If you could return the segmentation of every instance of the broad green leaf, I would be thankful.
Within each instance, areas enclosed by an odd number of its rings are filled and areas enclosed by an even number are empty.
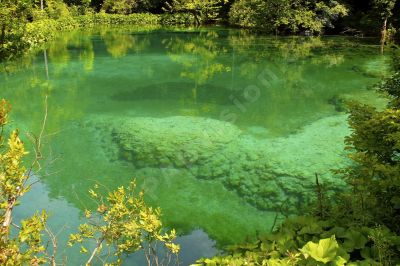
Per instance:
[[[333,265],[338,266],[345,266],[347,261],[346,259],[340,256],[337,256],[335,260],[333,261]]]
[[[291,263],[286,260],[276,259],[271,259],[266,261],[267,264],[265,265],[272,266],[287,266],[292,265]]]
[[[319,243],[308,242],[304,247],[300,250],[306,258],[311,257],[315,260],[321,262],[326,263],[334,261],[336,257],[339,246],[334,235],[331,238],[325,239],[320,240]]]
[[[299,232],[298,234],[300,235],[307,234],[319,234],[323,232],[323,230],[319,224],[315,223],[312,223],[307,226],[303,227]]]
[[[351,252],[352,251],[355,249],[363,249],[368,241],[367,237],[366,237],[361,233],[357,231],[353,230],[349,230],[351,231],[346,232],[345,237],[344,235],[345,240],[343,244],[343,246],[346,250],[347,251]]]

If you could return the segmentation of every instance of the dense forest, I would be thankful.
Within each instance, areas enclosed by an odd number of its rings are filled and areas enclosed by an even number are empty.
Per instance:
[[[346,109],[351,134],[345,138],[346,151],[351,162],[346,167],[331,170],[346,184],[346,189],[338,189],[335,194],[329,193],[319,174],[315,172],[315,187],[313,201],[294,212],[286,213],[282,205],[283,221],[278,221],[278,214],[270,233],[257,236],[258,240],[225,247],[220,256],[198,260],[196,265],[378,265],[400,265],[400,50],[397,44],[400,28],[400,1],[392,0],[144,0],[0,0],[0,58],[2,62],[14,60],[31,50],[40,48],[60,33],[96,25],[111,26],[134,25],[138,26],[159,25],[166,27],[178,26],[184,28],[214,25],[245,30],[252,33],[277,36],[299,35],[307,37],[327,35],[341,35],[359,38],[374,37],[390,59],[388,75],[371,88],[386,99],[387,105],[381,109],[353,101],[340,100],[340,108]],[[161,221],[161,210],[147,206],[144,196],[147,191],[139,192],[133,181],[128,187],[121,187],[111,192],[98,185],[89,190],[89,196],[97,208],[85,210],[83,215],[87,222],[80,225],[76,234],[70,234],[68,246],[79,246],[81,254],[87,254],[86,265],[96,265],[96,258],[101,256],[104,249],[111,250],[100,265],[121,265],[128,254],[144,249],[147,265],[179,265],[178,255],[181,249],[175,242],[178,233],[174,230],[166,230]],[[57,235],[46,226],[49,218],[46,212],[39,213],[20,223],[13,221],[13,212],[20,200],[36,182],[29,182],[35,172],[41,170],[43,133],[45,129],[47,112],[40,133],[30,136],[33,144],[31,164],[27,164],[27,152],[18,130],[10,131],[10,120],[11,104],[4,100],[0,101],[0,223],[0,265],[63,265],[64,261],[57,257]],[[162,249],[161,256],[157,250],[161,245]]]

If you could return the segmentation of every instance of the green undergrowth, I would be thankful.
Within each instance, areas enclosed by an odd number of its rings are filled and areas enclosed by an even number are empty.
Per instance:
[[[197,265],[287,265],[398,265],[400,259],[394,256],[400,247],[400,237],[393,234],[387,228],[379,226],[370,228],[368,227],[352,227],[338,226],[331,222],[327,221],[321,221],[312,217],[297,217],[286,220],[276,232],[263,236],[256,242],[243,245],[239,245],[228,248],[228,254],[224,256],[200,260]]]
[[[76,17],[75,20],[81,27],[85,26],[102,25],[159,25],[161,21],[161,16],[156,14],[144,13],[139,13],[127,15],[112,14],[100,13],[92,14],[80,16]]]

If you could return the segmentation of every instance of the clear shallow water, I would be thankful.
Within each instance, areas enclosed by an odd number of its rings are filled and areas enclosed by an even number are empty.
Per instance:
[[[90,31],[65,34],[50,44],[47,48],[14,64],[5,65],[0,75],[0,97],[12,101],[14,125],[23,131],[39,129],[44,114],[44,97],[48,96],[49,115],[47,125],[45,174],[40,178],[41,182],[17,214],[22,216],[30,209],[41,205],[55,214],[52,218],[54,227],[69,223],[68,230],[64,230],[63,237],[78,224],[83,210],[88,203],[87,190],[97,181],[111,189],[128,184],[131,178],[137,178],[140,187],[146,190],[149,204],[162,207],[165,226],[176,228],[183,235],[190,235],[182,238],[184,263],[188,263],[199,257],[211,255],[217,251],[212,246],[222,246],[254,238],[256,234],[270,231],[276,208],[284,204],[296,207],[307,200],[301,193],[309,194],[314,172],[320,172],[332,184],[341,183],[327,173],[328,169],[344,164],[342,139],[348,133],[342,103],[343,99],[355,99],[378,104],[377,96],[369,89],[386,71],[386,58],[372,40],[356,40],[337,37],[315,38],[279,38],[253,35],[242,31],[218,29],[186,30],[146,29],[96,29]],[[178,151],[185,157],[181,164]],[[141,131],[130,135],[137,127]],[[309,187],[298,184],[310,182]],[[164,149],[158,152],[157,145]],[[192,131],[203,131],[199,135]],[[194,150],[197,154],[188,156]]]

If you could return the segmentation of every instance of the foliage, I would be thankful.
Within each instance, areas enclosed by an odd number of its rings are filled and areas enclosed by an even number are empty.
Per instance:
[[[322,239],[317,243],[309,242],[304,246],[300,250],[306,259],[310,257],[316,261],[321,262],[325,264],[331,262],[342,261],[343,263],[347,260],[339,256],[337,259],[338,254],[339,246],[334,235],[327,239]]]
[[[0,60],[7,59],[53,38],[58,31],[96,24],[114,25],[127,24],[131,25],[160,24],[169,26],[174,25],[197,25],[228,21],[231,25],[284,34],[299,33],[323,33],[326,29],[334,27],[339,18],[347,15],[349,11],[346,4],[353,8],[351,12],[355,14],[359,5],[352,0],[321,0],[317,1],[305,0],[209,0],[205,1],[201,0],[116,0],[50,0],[44,1],[44,10],[40,9],[38,1],[30,0],[1,0],[0,5]],[[377,28],[371,26],[381,25],[385,21],[382,33],[382,43],[393,38],[396,33],[395,26],[399,23],[393,15],[399,8],[398,0],[368,0],[363,16],[356,26],[359,26],[366,21],[365,28],[370,29]],[[354,23],[345,19],[346,32],[359,32],[350,28]],[[141,14],[135,12],[150,12],[154,14]],[[108,16],[103,13],[112,13],[116,16]],[[102,12],[96,14],[94,10]],[[131,16],[124,17],[127,13]]]
[[[209,259],[203,259],[199,261],[197,265],[381,265],[382,261],[398,263],[398,258],[391,258],[391,256],[400,246],[400,237],[394,235],[387,229],[380,227],[373,228],[363,227],[351,227],[335,225],[333,222],[321,221],[311,217],[297,217],[286,220],[277,231],[266,236],[261,236],[259,241],[253,243],[231,247],[228,255]]]
[[[22,0],[14,1],[8,0],[6,1],[0,1],[0,60],[10,58],[27,50],[38,46],[54,38],[58,32],[83,27],[91,26],[96,24],[109,25],[156,25],[160,24],[161,16],[152,14],[143,13],[127,15],[120,15],[106,14],[103,12],[93,14],[88,7],[89,2],[85,1],[81,3],[81,7],[69,7],[61,0],[51,0],[45,1],[45,7],[42,11],[35,5],[33,0]],[[144,6],[154,4],[154,1],[136,1],[134,5],[136,9],[126,12],[112,12],[126,14],[135,11],[144,10]],[[104,9],[109,12],[106,1]],[[109,1],[113,5],[119,3],[114,1]]]
[[[396,2],[396,0],[373,0],[374,8],[376,8],[377,9],[379,14],[382,18],[383,20],[387,18],[390,18],[393,14],[393,10],[395,6]]]
[[[400,24],[399,23],[398,16],[392,16],[391,13],[395,14],[399,12],[400,8],[400,2],[397,0],[367,0],[363,1],[351,0],[343,0],[349,7],[351,11],[351,15],[341,21],[339,26],[343,28],[345,32],[352,34],[365,35],[372,35],[377,36],[381,34],[386,20],[387,20],[387,27],[392,31],[387,33],[393,35],[393,28],[399,28]]]
[[[172,0],[171,3],[167,2],[165,10],[171,13],[188,13],[193,15],[195,20],[196,25],[204,24],[214,22],[218,19],[219,12],[223,4],[227,2],[226,0]]]
[[[124,26],[125,25],[142,25],[146,26],[153,25],[159,25],[161,22],[161,15],[147,14],[146,13],[140,14],[123,15],[99,13],[97,14],[91,14],[75,17],[62,17],[58,19],[50,19],[46,14],[45,18],[36,20],[25,25],[24,33],[19,36],[17,42],[19,46],[13,46],[14,48],[18,47],[19,51],[22,52],[39,46],[55,38],[59,32],[86,27],[92,27],[96,25]],[[15,51],[10,49],[2,51],[5,53],[0,53],[0,60],[6,56],[15,55]]]
[[[28,192],[33,184],[29,183],[30,178],[33,173],[35,164],[40,166],[39,161],[41,159],[40,144],[35,143],[35,150],[36,156],[30,168],[25,169],[23,159],[27,153],[17,130],[11,133],[5,146],[3,134],[9,118],[10,105],[3,99],[0,103],[0,208],[0,265],[36,265],[50,263],[56,266],[56,258],[57,240],[46,224],[48,217],[45,211],[38,213],[27,219],[20,221],[20,225],[13,221],[13,211],[20,198]],[[167,251],[166,256],[167,261],[171,262],[171,256],[177,256],[180,247],[172,242],[177,237],[174,230],[168,233],[163,233],[162,224],[160,218],[160,210],[147,207],[144,201],[144,192],[135,193],[136,186],[133,181],[128,188],[121,187],[115,191],[110,192],[105,199],[97,189],[89,191],[91,197],[98,202],[97,214],[93,214],[88,209],[85,213],[88,223],[80,225],[79,233],[71,235],[69,244],[82,243],[82,252],[88,252],[83,245],[84,240],[96,240],[96,246],[87,264],[88,266],[96,255],[100,255],[104,243],[110,250],[114,250],[113,254],[117,259],[109,265],[121,265],[123,254],[132,253],[145,248],[145,252],[149,265],[153,262],[159,262],[155,247],[158,242],[162,243]],[[50,254],[43,240],[43,233],[47,233],[50,240],[53,245],[52,254]],[[40,135],[36,141],[40,141]]]
[[[160,23],[164,26],[176,26],[180,25],[185,26],[191,26],[196,25],[196,20],[194,15],[189,13],[164,13],[166,14],[162,14]]]
[[[46,5],[45,11],[48,15],[49,18],[57,20],[60,19],[68,19],[72,18],[72,17],[67,6],[63,1],[59,0],[47,0],[46,3],[47,7]]]
[[[140,25],[144,26],[155,25],[159,25],[160,23],[161,17],[158,15],[143,13],[127,15],[110,14],[102,13],[97,13],[99,14],[88,15],[76,17],[75,20],[80,27],[84,27],[98,25],[110,25],[114,26],[133,25]]]
[[[348,183],[351,189],[338,195],[339,201],[331,206],[329,217],[325,220],[318,220],[312,216],[290,218],[284,222],[277,231],[266,236],[260,236],[259,241],[255,243],[233,247],[226,256],[200,260],[198,265],[396,265],[400,263],[400,228],[397,222],[400,218],[400,166],[400,121],[399,98],[400,84],[398,76],[399,66],[398,54],[394,54],[394,74],[379,85],[379,89],[387,94],[391,102],[385,110],[380,111],[368,106],[355,103],[350,103],[350,112],[349,123],[354,132],[347,138],[348,150],[353,153],[349,156],[353,161],[352,165],[339,171]]]
[[[32,22],[26,25],[26,31],[24,35],[20,40],[27,45],[25,46],[31,48],[37,47],[48,41],[52,40],[56,36],[57,32],[62,31],[73,29],[78,26],[75,20],[63,20],[45,19]]]
[[[160,210],[147,207],[144,201],[144,195],[143,191],[136,195],[136,183],[132,181],[128,188],[120,187],[116,191],[110,192],[106,198],[102,197],[97,184],[94,190],[89,191],[91,197],[97,202],[98,206],[95,214],[88,210],[85,211],[85,215],[89,222],[79,226],[79,233],[71,235],[69,245],[72,246],[77,243],[81,244],[81,252],[87,253],[88,249],[83,242],[91,241],[95,241],[95,248],[92,252],[87,264],[91,263],[94,256],[100,256],[104,245],[110,249],[109,253],[112,253],[117,259],[111,263],[107,261],[108,265],[120,265],[122,262],[122,255],[133,253],[141,249],[145,248],[147,260],[157,260],[155,250],[156,242],[161,242],[167,250],[167,256],[177,255],[180,247],[172,242],[176,237],[175,229],[168,233],[162,233],[162,224],[160,218]]]
[[[18,203],[19,198],[30,190],[30,185],[28,181],[30,177],[31,171],[26,169],[23,164],[23,157],[27,154],[23,143],[19,137],[18,130],[11,133],[6,146],[3,134],[5,131],[5,127],[8,123],[8,118],[10,109],[10,105],[4,99],[0,103],[0,126],[1,130],[0,141],[0,221],[1,225],[0,232],[0,265],[22,265],[26,264],[33,265],[38,265],[47,262],[49,258],[46,253],[46,249],[42,242],[42,233],[45,229],[47,217],[46,213],[37,214],[25,220],[21,221],[21,226],[17,226],[13,221],[12,213],[14,208]],[[13,227],[18,230],[17,234],[11,232]]]
[[[274,0],[269,1],[259,0],[239,0],[233,4],[229,15],[231,24],[243,27],[260,29],[271,32],[276,31],[295,33],[307,30],[318,33],[322,32],[325,27],[333,27],[332,21],[348,14],[347,8],[343,5],[336,1],[320,1],[316,2],[312,1],[302,0],[291,1],[287,0],[282,1]]]
[[[18,53],[23,47],[23,43],[19,42],[20,38],[24,33],[27,20],[31,13],[33,3],[29,0],[2,0],[0,3],[0,58],[5,57],[10,57]]]
[[[351,186],[352,190],[351,194],[346,194],[341,197],[342,204],[338,206],[338,219],[352,219],[359,224],[370,225],[377,223],[386,226],[395,232],[400,234],[400,227],[397,222],[400,217],[400,113],[399,106],[400,89],[399,68],[395,73],[381,84],[378,88],[389,96],[390,102],[387,108],[381,111],[369,106],[354,103],[350,104],[350,113],[349,122],[353,132],[347,139],[348,149],[353,152],[350,157],[353,161],[352,165],[340,172]]]
[[[147,11],[151,6],[152,5],[152,1],[148,0],[105,0],[101,9],[108,13],[119,14],[131,14],[135,12],[140,12]]]
[[[383,22],[383,24],[381,34],[381,42],[382,46],[384,45],[386,41],[390,40],[391,37],[392,39],[393,32],[391,31],[396,30],[391,27],[388,35],[388,21],[393,15],[394,8],[396,3],[396,0],[374,0],[373,2],[375,7]]]
[[[392,66],[394,73],[389,77],[385,79],[382,83],[378,85],[378,90],[387,96],[390,102],[389,103],[389,107],[397,109],[400,109],[400,54],[400,50],[398,46],[394,46],[392,52]]]

